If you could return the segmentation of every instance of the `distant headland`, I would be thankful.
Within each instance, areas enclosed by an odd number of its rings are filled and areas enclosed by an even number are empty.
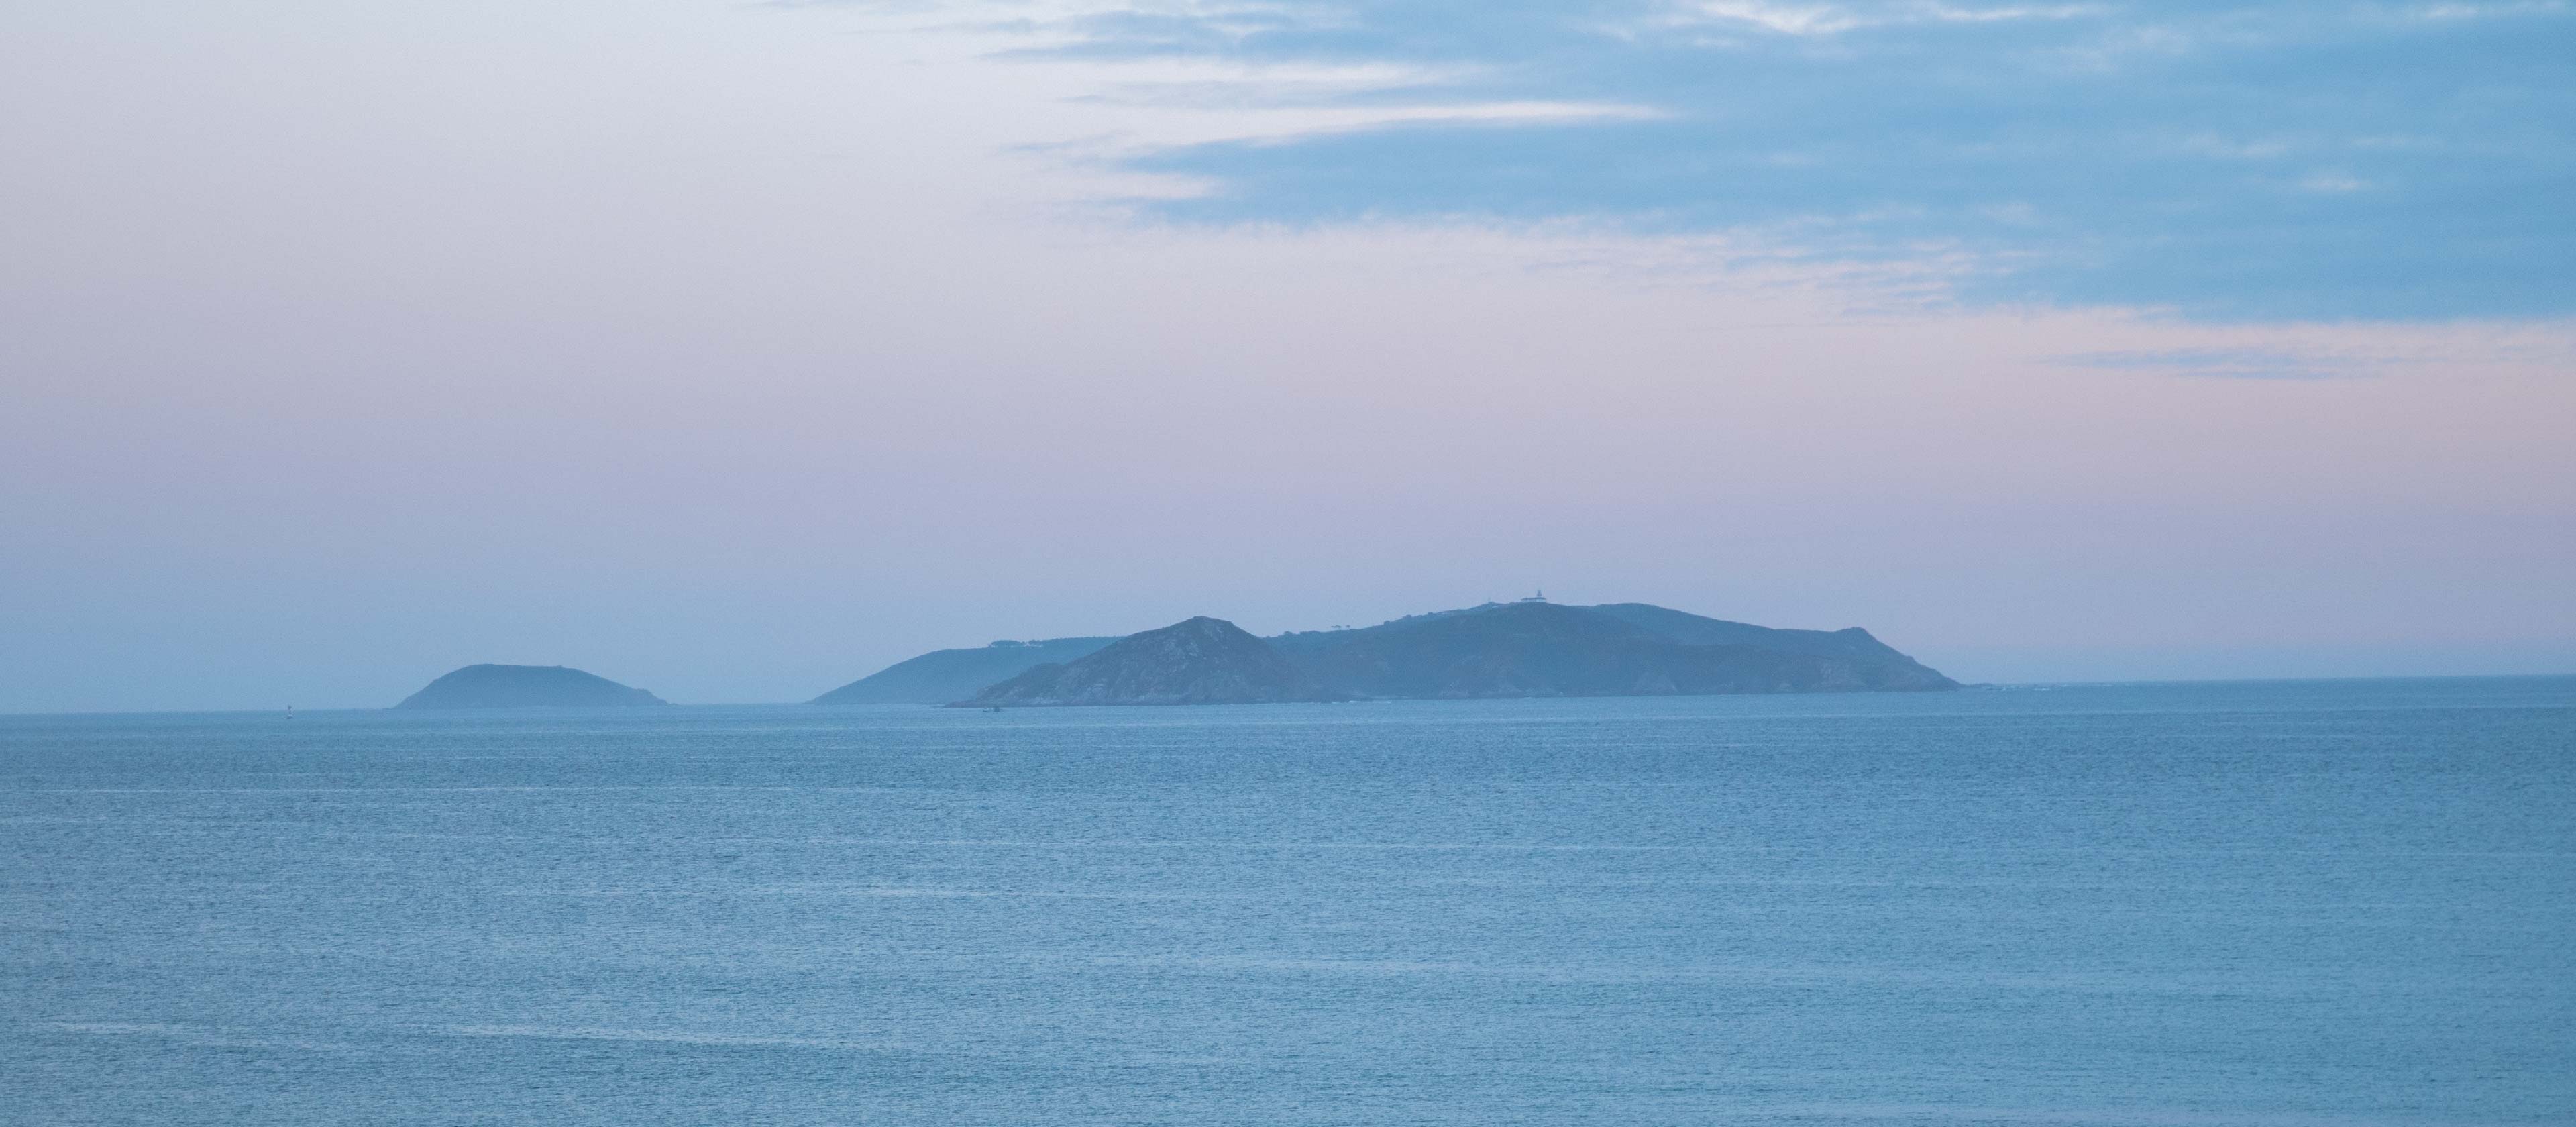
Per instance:
[[[1025,641],[996,641],[979,648],[941,650],[915,657],[820,696],[810,703],[822,705],[846,705],[892,703],[942,704],[960,700],[1042,664],[1073,662],[1120,640],[1116,635]]]
[[[1227,621],[1197,616],[1174,625],[1129,636],[1070,663],[1039,665],[983,690],[957,706],[1049,706],[1099,704],[1283,703],[1343,699],[1325,688],[1274,647]]]
[[[1832,631],[1777,629],[1711,618],[1642,603],[1572,606],[1532,599],[1403,617],[1372,627],[1297,632],[1261,639],[1221,619],[1203,617],[1121,638],[1091,637],[1015,642],[922,655],[825,694],[814,704],[907,703],[1000,707],[1118,704],[1268,703],[1302,701],[1951,690],[1961,686],[1856,627]]]
[[[656,706],[668,704],[651,693],[571,668],[480,664],[460,668],[436,679],[394,707],[402,709],[499,709],[541,707],[591,707]]]

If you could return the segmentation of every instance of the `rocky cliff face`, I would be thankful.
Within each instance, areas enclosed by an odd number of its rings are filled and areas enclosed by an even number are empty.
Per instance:
[[[494,665],[467,666],[441,676],[394,707],[405,709],[491,709],[498,708],[655,706],[668,704],[653,694],[570,668]]]
[[[1041,665],[987,688],[958,706],[1063,706],[1068,705],[1269,703],[1334,699],[1267,643],[1226,621],[1199,616],[1168,627],[1132,635],[1087,656],[1065,663]]]

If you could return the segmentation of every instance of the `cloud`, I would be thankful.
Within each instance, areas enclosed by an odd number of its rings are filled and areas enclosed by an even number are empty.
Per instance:
[[[1752,0],[1703,0],[1675,11],[1663,21],[1678,27],[1697,22],[1742,23],[1785,35],[1826,36],[1874,26],[1931,23],[1985,23],[2037,19],[2070,19],[2101,14],[2104,9],[2094,5],[1958,5],[1938,3],[1858,4],[1783,4]]]
[[[2090,368],[2212,378],[2290,380],[2345,378],[2369,374],[2354,363],[2276,349],[2240,347],[2197,347],[2164,349],[2101,351],[2071,354],[2057,358],[2063,363]]]
[[[1792,231],[1814,258],[1877,261],[1927,253],[1971,262],[1953,296],[1965,303],[2145,307],[2212,322],[2550,317],[2576,313],[2576,139],[2576,12],[2566,3],[1982,3],[1921,0],[1592,0],[1570,4],[1451,0],[1260,4],[982,4],[958,11],[1010,32],[1011,57],[1097,69],[1097,97],[1181,114],[1242,111],[1240,122],[1128,147],[1122,170],[1198,187],[1131,201],[1140,217],[1177,224],[1323,224],[1381,220],[1584,221],[1640,232],[1759,238]]]
[[[2570,6],[2562,0],[2520,0],[2520,2],[2494,3],[2441,3],[2418,6],[2407,11],[2412,17],[2425,20],[2466,20],[2564,15]]]

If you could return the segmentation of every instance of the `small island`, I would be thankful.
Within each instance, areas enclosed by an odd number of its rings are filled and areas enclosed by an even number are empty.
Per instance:
[[[526,666],[479,664],[460,668],[438,678],[393,707],[422,710],[502,709],[548,707],[583,708],[642,706],[660,706],[669,703],[645,690],[628,686],[579,670],[558,666]]]

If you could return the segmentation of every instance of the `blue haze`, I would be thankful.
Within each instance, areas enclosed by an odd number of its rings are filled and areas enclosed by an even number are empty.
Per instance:
[[[1044,711],[722,709],[444,716],[388,714],[0,717],[0,1122],[36,1124],[1109,1124],[2553,1123],[2576,1109],[2576,678],[2085,687],[2046,692]]]
[[[1412,66],[1434,76],[1419,84],[1333,96],[1281,89],[1270,97],[1315,103],[1436,105],[1535,100],[1631,106],[1660,116],[1512,125],[1457,121],[1161,149],[1127,163],[1213,184],[1206,196],[1138,202],[1143,213],[1185,223],[1310,223],[1381,219],[1599,220],[1645,232],[1746,234],[1775,254],[1832,261],[1941,261],[1965,301],[2162,306],[2211,321],[2558,316],[2576,308],[2576,35],[2576,9],[2561,3],[1707,4],[1386,3],[1366,0],[1091,17],[1062,26],[1076,41],[1047,55]],[[1231,97],[1264,97],[1257,79]]]

